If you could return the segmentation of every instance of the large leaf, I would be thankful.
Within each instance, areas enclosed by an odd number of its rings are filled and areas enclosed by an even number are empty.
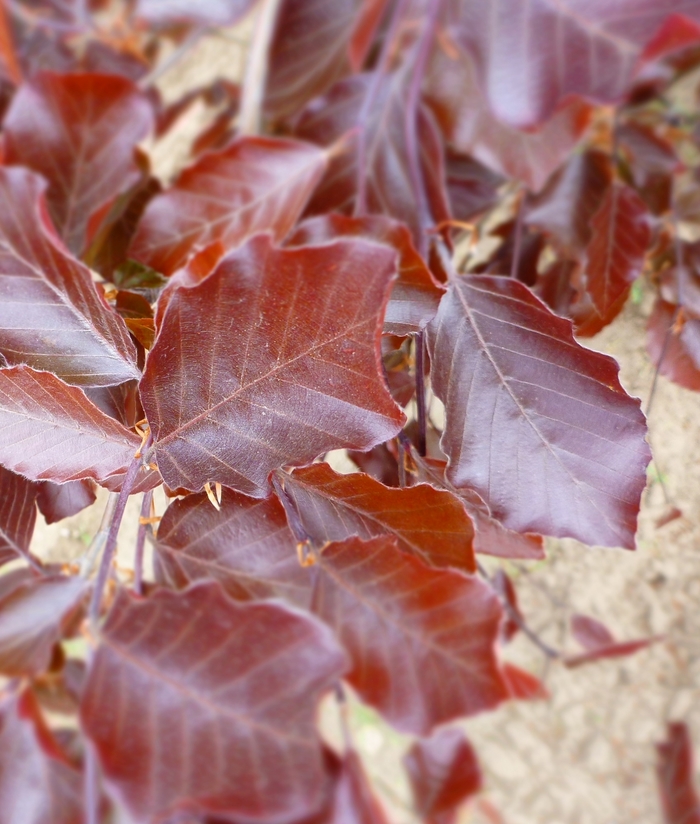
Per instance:
[[[268,138],[241,138],[223,151],[207,154],[194,165],[184,171],[170,189],[150,201],[141,220],[130,250],[130,256],[167,275],[184,265],[190,255],[218,241],[227,250],[238,246],[255,233],[270,231],[277,241],[283,239],[293,226],[326,167],[325,153],[315,146],[297,141]]]
[[[417,251],[405,226],[382,215],[376,215],[354,218],[338,214],[332,214],[310,219],[300,225],[290,240],[290,245],[298,246],[322,243],[343,236],[359,236],[389,245],[398,252],[398,278],[394,285],[385,316],[384,333],[402,336],[421,331],[436,313],[443,289],[434,279],[425,263]]]
[[[296,541],[289,528],[283,507],[276,497],[254,499],[224,488],[219,511],[215,510],[206,494],[190,495],[169,505],[158,529],[155,562],[157,580],[179,588],[199,579],[213,578],[219,581],[230,595],[238,600],[255,600],[268,597],[280,597],[301,606],[309,605],[310,574],[300,566],[296,552]]]
[[[359,214],[376,213],[395,218],[408,226],[419,249],[424,239],[424,229],[448,219],[449,212],[444,185],[444,161],[442,144],[430,111],[423,106],[418,110],[415,127],[420,156],[413,161],[407,135],[406,108],[407,76],[405,71],[398,71],[376,80],[369,74],[356,75],[336,83],[325,96],[310,103],[299,120],[295,131],[300,137],[328,146],[344,137],[344,149],[334,154],[327,172],[309,204],[308,212],[314,214],[336,211]],[[358,189],[361,185],[364,196],[358,205]]]
[[[667,726],[667,737],[665,741],[657,745],[657,763],[656,770],[665,824],[700,824],[700,802],[694,783],[694,764],[692,743],[688,726],[682,722],[669,722]]]
[[[448,55],[441,46],[437,47],[427,77],[427,98],[448,141],[461,152],[471,155],[493,171],[520,180],[533,191],[538,191],[569,154],[581,137],[589,121],[590,107],[580,100],[567,101],[542,128],[536,131],[523,132],[497,119],[479,89],[472,56],[456,43],[451,43]]]
[[[441,722],[494,707],[509,695],[495,656],[494,648],[502,611],[494,591],[479,580],[456,571],[432,569],[418,559],[399,550],[394,538],[383,537],[365,541],[355,538],[327,546],[320,555],[314,602],[317,613],[331,625],[352,658],[352,667],[347,678],[363,699],[380,710],[390,722],[403,731],[425,734]]]
[[[294,114],[309,100],[322,93],[335,81],[350,70],[348,48],[360,0],[281,0],[270,52],[270,61],[265,92],[264,110],[269,117],[276,120]]]
[[[6,676],[38,675],[48,670],[54,646],[60,639],[62,631],[76,615],[87,589],[87,582],[82,578],[56,575],[40,576],[30,572],[11,589],[0,596],[0,673]]]
[[[268,236],[258,236],[237,252],[230,254],[209,277],[195,287],[175,289],[168,303],[157,340],[149,356],[141,389],[143,404],[155,438],[155,454],[163,477],[170,488],[201,489],[205,483],[216,481],[257,497],[265,496],[269,471],[286,464],[304,464],[333,448],[367,449],[396,435],[404,419],[379,377],[381,321],[395,267],[393,250],[355,239],[296,250],[275,250]]]
[[[45,725],[36,699],[30,691],[4,701],[0,708],[0,824],[83,824],[82,777],[67,761],[50,730]]]
[[[136,361],[136,351],[123,321],[97,293],[89,269],[61,249],[54,240],[54,231],[44,213],[41,201],[46,185],[36,174],[22,168],[1,168],[0,173],[0,352],[10,364],[26,363],[35,368],[54,372],[69,383],[87,386],[111,385],[139,377]]]
[[[414,797],[415,807],[422,821],[441,822],[440,816],[454,814],[461,803],[481,789],[482,777],[476,754],[461,730],[454,728],[442,728],[426,739],[416,741],[405,756],[404,760]]]
[[[0,463],[33,480],[48,480],[61,483],[86,478],[102,483],[111,476],[125,472],[141,442],[140,438],[93,405],[79,388],[69,386],[50,373],[35,371],[27,367],[19,366],[0,370]]]
[[[0,565],[17,558],[28,555],[36,519],[36,504],[37,490],[36,485],[0,465]]]
[[[474,531],[472,522],[459,499],[448,492],[423,484],[407,488],[389,488],[362,472],[344,475],[334,472],[328,464],[320,463],[295,471],[292,475],[283,477],[285,490],[293,500],[304,528],[315,541],[341,541],[354,535],[364,539],[390,534],[396,538],[401,549],[418,557],[431,566],[460,568],[469,572],[477,571],[472,546]]]
[[[433,388],[446,407],[446,425],[441,445],[450,459],[447,476],[454,485],[471,487],[484,499],[493,515],[515,531],[574,537],[587,543],[633,548],[641,492],[650,455],[645,439],[645,420],[638,401],[627,396],[619,383],[617,363],[610,357],[584,349],[573,338],[570,322],[552,314],[523,284],[508,278],[456,277],[428,329]]]
[[[50,182],[46,195],[48,208],[57,231],[70,250],[77,255],[84,250],[87,226],[92,215],[139,179],[140,173],[133,156],[135,145],[148,134],[153,124],[153,113],[147,98],[127,79],[111,75],[83,74],[65,75],[41,73],[22,86],[14,98],[3,124],[7,163],[25,166],[43,175]]]
[[[342,673],[346,660],[328,631],[312,618],[270,602],[239,604],[228,598],[218,583],[206,582],[177,593],[161,590],[144,602],[121,590],[105,624],[84,691],[81,712],[82,727],[96,748],[107,784],[118,794],[136,820],[164,821],[176,813],[224,815],[230,820],[292,820],[312,811],[321,802],[325,784],[322,753],[314,722],[319,697]],[[124,707],[138,723],[124,724]]]
[[[695,0],[685,0],[681,3],[655,0],[619,0],[613,3],[592,3],[588,0],[569,0],[553,3],[548,0],[492,0],[485,15],[482,0],[453,0],[448,25],[450,36],[474,56],[481,88],[497,118],[514,127],[533,127],[547,119],[568,96],[579,95],[603,103],[615,103],[626,93],[637,70],[645,47],[673,11],[700,20],[700,4]]]

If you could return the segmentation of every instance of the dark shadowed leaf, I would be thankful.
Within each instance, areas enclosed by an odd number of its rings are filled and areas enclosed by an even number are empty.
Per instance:
[[[566,158],[583,134],[590,117],[590,106],[579,100],[568,101],[537,131],[523,132],[497,119],[479,90],[472,57],[455,42],[450,44],[450,54],[446,53],[441,44],[436,49],[427,79],[427,97],[446,138],[460,152],[471,155],[494,172],[522,181],[531,190],[538,191]]]
[[[584,615],[576,614],[571,617],[571,629],[573,637],[587,652],[564,658],[565,665],[570,668],[601,659],[625,657],[645,648],[659,640],[658,636],[623,642],[617,642],[605,625],[595,619]]]
[[[297,250],[274,250],[269,236],[258,236],[237,252],[230,254],[209,277],[194,287],[176,289],[169,300],[157,341],[149,356],[141,390],[143,402],[154,436],[157,462],[168,487],[200,490],[206,482],[216,481],[261,498],[266,494],[268,473],[282,465],[306,463],[332,448],[367,449],[394,436],[404,420],[379,377],[381,321],[394,271],[394,251],[356,238]],[[207,327],[201,327],[200,318],[207,317]]]
[[[384,333],[400,336],[418,332],[433,318],[444,290],[434,279],[425,263],[417,251],[406,227],[382,215],[376,215],[354,218],[338,214],[332,214],[307,220],[295,231],[289,245],[298,246],[318,244],[340,237],[363,237],[391,246],[398,254],[398,278],[393,287],[384,322]]]
[[[690,390],[700,391],[700,320],[695,318],[682,318],[678,313],[678,307],[658,297],[649,320],[647,336],[647,348],[652,361],[658,368],[661,374],[678,384]]]
[[[172,187],[150,201],[141,220],[130,250],[129,256],[168,276],[185,264],[189,256],[217,241],[227,250],[237,247],[253,234],[269,230],[278,241],[283,239],[293,226],[326,167],[325,153],[315,146],[297,141],[268,138],[241,138],[223,151],[208,154],[183,172]]]
[[[536,126],[549,117],[569,95],[580,95],[602,103],[612,103],[622,98],[627,91],[639,66],[644,47],[650,42],[671,12],[681,12],[694,19],[700,18],[700,8],[694,0],[680,5],[656,0],[620,0],[614,3],[591,3],[581,0],[565,3],[551,3],[546,0],[493,0],[486,15],[480,0],[455,0],[451,7],[450,35],[475,56],[480,84],[496,117],[512,126],[521,127]]]
[[[396,455],[390,450],[386,444],[381,444],[368,451],[362,451],[348,450],[348,456],[352,462],[357,465],[360,470],[375,478],[386,486],[399,487],[399,473]]]
[[[630,179],[645,202],[654,214],[664,214],[671,206],[673,172],[679,169],[679,160],[671,144],[659,135],[650,127],[640,123],[631,122],[620,125],[616,134],[620,151],[626,156]]]
[[[360,0],[283,0],[280,5],[271,52],[264,105],[265,114],[274,121],[293,115],[307,102],[323,92],[334,82],[350,70],[348,49]]]
[[[224,488],[219,512],[215,510],[206,494],[190,495],[169,505],[158,529],[155,562],[157,580],[179,588],[199,579],[213,578],[219,581],[230,595],[238,600],[254,600],[269,597],[281,597],[300,606],[308,606],[310,587],[310,571],[301,568],[296,553],[296,541],[288,526],[284,510],[277,498],[254,499]]]
[[[418,557],[430,566],[458,568],[475,573],[476,565],[472,547],[474,532],[472,523],[459,499],[445,490],[438,490],[426,484],[397,489],[385,486],[368,475],[357,473],[342,475],[334,472],[328,464],[320,463],[296,471],[284,478],[284,488],[293,500],[305,530],[316,542],[341,541],[354,535],[364,539],[385,535],[393,535],[401,549]]]
[[[116,76],[91,74],[65,75],[42,73],[20,88],[3,123],[7,163],[25,166],[43,175],[49,182],[46,197],[50,214],[57,231],[73,254],[79,255],[85,247],[87,225],[91,216],[138,180],[140,174],[133,156],[135,146],[153,127],[153,115],[149,101],[130,81]]]
[[[482,777],[475,751],[460,729],[444,728],[438,730],[429,738],[419,740],[414,743],[404,758],[404,762],[412,789],[415,807],[421,821],[432,822],[442,815],[452,813],[468,798],[481,790]]]
[[[492,584],[508,608],[504,610],[504,618],[501,629],[501,639],[503,643],[508,643],[519,630],[521,625],[525,621],[519,608],[517,592],[511,579],[502,569],[498,569],[492,580]]]
[[[83,598],[89,588],[86,580],[80,577],[70,577],[57,575],[45,576],[31,573],[8,592],[0,594],[0,673],[6,676],[15,677],[39,675],[48,669],[55,643],[60,640],[62,633],[79,612]]]
[[[459,221],[466,221],[492,208],[498,200],[498,189],[504,182],[503,178],[469,156],[448,149],[446,153],[446,183],[452,218]]]
[[[83,824],[82,789],[82,777],[69,763],[43,719],[36,699],[31,692],[25,692],[19,696],[7,699],[0,706],[0,824]]]
[[[228,598],[217,582],[198,583],[181,593],[159,590],[145,602],[121,590],[102,632],[84,690],[81,711],[82,728],[96,747],[106,782],[138,820],[165,821],[175,812],[222,814],[233,820],[292,820],[311,812],[321,803],[325,782],[321,747],[314,723],[319,696],[342,674],[346,660],[329,632],[312,618],[270,602],[239,604]],[[141,723],[125,726],[123,712],[126,706]]]
[[[46,481],[39,484],[37,494],[37,504],[47,523],[51,524],[76,514],[95,502],[96,498],[94,484],[88,480],[82,480],[59,484]]]
[[[641,272],[651,236],[646,205],[632,188],[615,182],[608,190],[600,207],[591,220],[592,235],[587,251],[586,280],[586,290],[591,299],[594,309],[603,321],[611,321],[617,313],[612,311],[628,293],[631,285]]]
[[[54,231],[45,215],[41,201],[46,185],[36,174],[20,168],[2,168],[0,172],[0,351],[10,364],[26,363],[35,368],[54,372],[69,383],[88,386],[110,385],[138,377],[140,373],[135,364],[136,352],[123,321],[106,303],[96,290],[89,269],[61,249],[54,241]]]
[[[433,388],[446,407],[446,426],[441,445],[451,460],[446,474],[453,485],[471,487],[485,500],[493,516],[515,531],[574,537],[586,543],[633,548],[640,497],[646,482],[645,470],[651,456],[645,438],[646,427],[639,401],[628,397],[618,381],[618,366],[612,358],[582,348],[573,338],[570,322],[552,314],[522,283],[506,278],[456,277],[428,329]]]
[[[392,5],[390,0],[361,0],[357,14],[348,49],[350,61],[354,72],[361,71],[363,64],[369,53],[374,38],[387,11]]]
[[[140,438],[121,424],[103,413],[89,401],[81,389],[69,386],[53,375],[20,366],[0,370],[0,463],[34,480],[50,480],[58,483],[89,478],[101,483],[111,476],[125,471],[141,442]]]
[[[424,229],[450,218],[444,184],[444,161],[442,144],[431,113],[427,108],[420,108],[417,118],[417,143],[420,148],[419,169],[421,191],[415,191],[407,134],[405,104],[407,91],[406,71],[400,71],[381,78],[373,89],[373,77],[368,74],[357,75],[339,82],[323,97],[311,103],[300,118],[296,130],[298,136],[327,146],[344,137],[347,143],[330,161],[328,170],[309,204],[308,212],[314,215],[334,211],[359,214],[376,213],[395,218],[408,226],[419,251],[424,240]],[[360,180],[364,181],[364,200],[355,211]],[[364,152],[359,151],[361,135],[364,140]],[[371,99],[371,105],[366,109],[366,101]]]
[[[669,722],[667,726],[667,740],[656,745],[657,753],[656,772],[665,824],[700,824],[700,802],[694,783],[694,764],[692,743],[689,730],[684,722]]]
[[[439,723],[495,707],[509,694],[494,652],[501,614],[497,596],[489,586],[458,571],[431,569],[418,559],[399,550],[394,538],[383,537],[365,541],[355,538],[327,546],[320,555],[314,601],[317,613],[332,627],[352,658],[352,667],[347,678],[363,700],[380,710],[390,723],[404,731],[424,735]]]
[[[37,491],[36,484],[0,465],[0,566],[19,557],[28,555],[36,518],[36,502]]]
[[[256,0],[200,0],[195,4],[185,0],[137,0],[136,9],[137,16],[146,23],[155,26],[172,26],[177,24],[191,26],[228,26],[233,24],[247,13],[255,5]]]

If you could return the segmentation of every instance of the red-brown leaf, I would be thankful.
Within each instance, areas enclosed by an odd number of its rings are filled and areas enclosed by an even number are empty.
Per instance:
[[[269,231],[277,241],[282,240],[294,225],[326,167],[325,152],[310,144],[273,138],[241,138],[221,152],[209,153],[183,172],[172,187],[148,203],[128,255],[169,276],[185,263],[190,256],[217,241],[227,250],[237,247],[253,234]]]
[[[36,502],[37,491],[36,484],[0,465],[0,566],[19,557],[28,556],[36,518]]]
[[[298,227],[290,241],[290,245],[299,246],[323,243],[339,237],[364,237],[390,246],[398,252],[398,278],[392,290],[384,321],[384,332],[391,335],[404,336],[420,331],[436,314],[439,302],[444,290],[435,280],[413,244],[410,234],[405,226],[382,215],[376,215],[354,218],[338,214],[332,214],[307,220]]]
[[[136,144],[146,136],[153,126],[153,112],[147,98],[128,79],[109,75],[40,73],[18,91],[3,123],[7,163],[25,166],[42,175],[49,181],[46,197],[50,215],[59,234],[73,254],[79,255],[85,247],[87,225],[92,215],[139,179],[140,173],[133,156]]]
[[[611,658],[625,657],[645,648],[662,639],[658,636],[640,639],[618,642],[604,624],[588,616],[576,614],[571,618],[571,628],[573,637],[587,651],[581,654],[565,657],[564,662],[567,667],[572,668],[594,661]]]
[[[354,239],[295,250],[276,250],[267,236],[258,236],[237,252],[230,254],[209,277],[195,287],[175,289],[169,300],[157,341],[149,356],[141,390],[143,403],[154,435],[156,459],[166,484],[172,488],[200,489],[213,480],[260,498],[266,494],[268,473],[282,465],[307,463],[332,448],[367,449],[396,435],[404,418],[390,397],[379,374],[381,321],[394,271],[394,252],[385,247]]]
[[[353,659],[347,679],[365,701],[379,709],[391,723],[403,731],[425,734],[442,722],[495,707],[509,695],[494,652],[502,612],[492,588],[458,571],[431,569],[418,559],[399,550],[393,538],[383,537],[365,541],[355,538],[327,546],[320,555],[314,601],[317,613],[332,626]]]
[[[398,489],[385,486],[368,475],[361,473],[342,475],[334,472],[328,464],[318,463],[284,476],[284,488],[294,502],[304,528],[316,542],[341,541],[354,535],[364,539],[387,535],[396,538],[399,547],[424,561],[430,566],[459,568],[468,572],[476,572],[476,566],[472,545],[474,534],[472,522],[458,498],[445,490],[438,490],[427,484]]]
[[[485,500],[494,516],[515,531],[575,537],[587,543],[633,548],[640,497],[646,482],[645,470],[651,456],[645,438],[646,427],[639,401],[628,397],[618,381],[618,366],[610,357],[584,349],[573,338],[570,322],[554,315],[522,283],[506,278],[456,277],[428,329],[434,391],[446,405],[446,426],[441,444],[451,460],[446,474],[453,485],[473,488]]]
[[[689,390],[700,391],[700,320],[695,318],[687,318],[678,324],[674,322],[678,316],[676,306],[658,298],[648,322],[647,341],[647,348],[653,363],[658,367],[660,374]]]
[[[219,512],[215,510],[206,494],[190,495],[171,504],[166,511],[158,529],[155,560],[156,576],[159,581],[180,588],[198,579],[213,578],[219,581],[230,596],[238,600],[254,600],[270,597],[279,597],[301,606],[308,606],[310,587],[310,573],[300,567],[296,552],[296,541],[288,526],[284,510],[277,498],[254,499],[224,488]]]
[[[657,763],[656,770],[665,824],[700,824],[700,802],[694,783],[693,749],[689,729],[684,722],[670,722],[667,726],[667,740],[657,745]]]
[[[89,401],[81,389],[69,386],[49,372],[37,372],[27,367],[19,366],[0,370],[0,462],[5,466],[33,480],[48,480],[60,483],[87,478],[103,483],[111,476],[125,472],[141,442],[140,438],[121,424],[103,413]]]
[[[475,751],[460,729],[443,728],[438,730],[429,738],[416,741],[405,756],[404,761],[413,793],[415,807],[421,821],[432,822],[436,817],[454,812],[466,799],[480,791],[482,786],[482,776]]]
[[[164,821],[176,813],[224,815],[230,820],[292,820],[312,812],[322,801],[324,786],[322,752],[314,721],[319,698],[342,673],[346,660],[330,633],[314,619],[271,602],[239,604],[228,598],[218,583],[205,582],[178,593],[160,590],[144,602],[121,590],[104,627],[83,694],[81,714],[82,727],[97,750],[105,780],[137,820]],[[139,722],[125,725],[126,707],[130,716]]]
[[[58,484],[46,481],[39,484],[37,494],[37,504],[41,513],[48,524],[55,523],[65,518],[76,514],[95,502],[96,497],[94,484],[88,480],[74,481],[63,484]]]
[[[60,248],[41,201],[46,185],[35,173],[21,168],[1,168],[0,174],[0,351],[10,365],[25,363],[34,368],[53,372],[69,383],[85,386],[100,386],[117,384],[140,376],[136,364],[136,352],[123,321],[96,291],[88,268]]]
[[[5,700],[0,707],[0,824],[83,824],[82,777],[67,761],[43,719],[36,699],[32,693],[26,691],[20,696]]]
[[[39,675],[47,670],[50,664],[54,645],[60,640],[62,631],[75,618],[88,587],[84,578],[55,575],[42,577],[31,573],[8,592],[3,592],[0,598],[0,673],[6,676],[15,677]]]

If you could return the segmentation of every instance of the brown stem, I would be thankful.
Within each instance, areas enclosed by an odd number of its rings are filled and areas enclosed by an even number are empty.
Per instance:
[[[135,552],[134,567],[135,578],[134,581],[134,591],[141,596],[143,587],[143,567],[145,542],[148,531],[152,531],[150,525],[146,521],[150,516],[153,498],[153,490],[149,490],[143,494]]]

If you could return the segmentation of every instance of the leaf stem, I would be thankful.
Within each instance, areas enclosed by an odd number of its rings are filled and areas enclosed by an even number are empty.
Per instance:
[[[112,562],[117,545],[117,539],[119,530],[129,496],[135,485],[143,463],[142,455],[146,453],[152,439],[152,434],[150,433],[143,447],[133,459],[122,482],[122,486],[112,515],[99,569],[92,595],[89,611],[89,617],[91,624],[95,626],[99,618],[100,608],[105,588],[110,574]]]
[[[260,133],[262,122],[262,112],[269,68],[269,54],[275,31],[281,0],[260,0],[260,7],[258,11],[248,57],[242,91],[241,105],[238,123],[239,135],[255,135]]]
[[[424,371],[424,348],[425,346],[423,330],[416,335],[414,340],[415,346],[415,376],[417,411],[418,433],[418,452],[421,457],[425,457],[427,444],[427,428],[426,395]]]
[[[510,277],[517,280],[518,275],[522,243],[522,232],[524,205],[524,191],[520,186],[517,196],[517,200],[516,215],[514,233],[514,241],[511,264]]]
[[[87,578],[91,573],[96,559],[100,554],[105,544],[118,499],[118,493],[110,493],[105,508],[99,528],[86,552],[85,552],[81,561],[80,570],[80,575]]]
[[[99,819],[99,784],[97,764],[97,759],[92,746],[89,743],[85,748],[85,758],[83,783],[84,801],[86,820],[86,824],[100,824]]]
[[[134,590],[138,595],[142,595],[143,581],[143,567],[145,543],[147,534],[151,529],[150,525],[144,520],[149,518],[151,510],[153,498],[153,490],[149,490],[144,493],[141,507],[140,518],[135,551],[134,566]]]

